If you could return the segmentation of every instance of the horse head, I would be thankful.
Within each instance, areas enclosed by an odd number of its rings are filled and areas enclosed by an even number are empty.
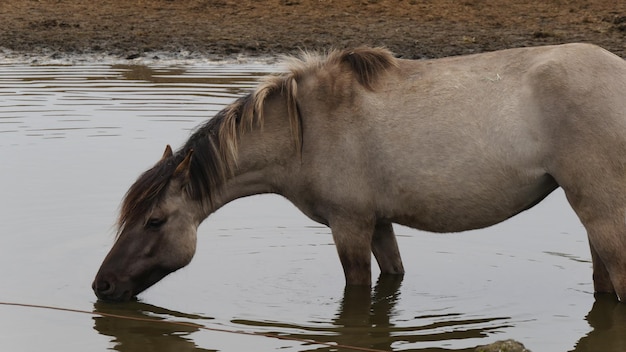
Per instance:
[[[121,208],[117,240],[103,262],[92,285],[93,290],[99,299],[111,301],[127,301],[154,284],[170,273],[184,267],[191,261],[196,249],[196,231],[201,219],[202,206],[192,199],[189,178],[193,149],[174,155],[168,144],[160,162],[140,176],[127,193]]]

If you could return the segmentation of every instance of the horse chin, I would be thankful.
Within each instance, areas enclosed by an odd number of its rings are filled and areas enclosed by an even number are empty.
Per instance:
[[[141,293],[152,286],[158,282],[174,270],[169,270],[162,268],[158,268],[160,269],[155,269],[143,275],[135,287],[132,294],[130,298],[132,298]]]

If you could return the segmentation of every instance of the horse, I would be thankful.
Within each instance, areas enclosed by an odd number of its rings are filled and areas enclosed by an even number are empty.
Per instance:
[[[404,275],[404,268],[392,225],[396,223],[431,232],[456,232],[487,227],[505,220],[535,205],[560,186],[587,232],[593,266],[594,290],[626,299],[626,61],[596,45],[575,43],[566,45],[520,48],[432,60],[409,60],[398,58],[384,48],[359,47],[352,50],[334,50],[323,54],[306,52],[286,60],[287,71],[267,76],[253,91],[235,101],[197,128],[175,153],[168,144],[160,160],[133,183],[121,203],[116,240],[91,285],[99,300],[127,301],[191,261],[196,249],[197,226],[217,209],[238,198],[270,192],[283,196],[314,221],[329,226],[348,285],[371,285],[371,257],[375,257],[382,275]]]

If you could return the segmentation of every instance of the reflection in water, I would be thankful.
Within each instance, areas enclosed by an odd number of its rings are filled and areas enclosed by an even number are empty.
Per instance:
[[[173,321],[169,318],[190,319],[208,319],[203,317],[169,310],[140,302],[133,302],[121,304],[116,304],[97,302],[94,306],[94,313],[114,314],[137,318],[148,318],[154,321],[143,321],[101,316],[94,317],[94,327],[100,334],[113,337],[114,349],[121,352],[138,352],[149,351],[160,352],[183,351],[214,351],[199,348],[188,335],[200,329],[191,326],[161,323],[155,321]]]
[[[25,145],[41,139],[74,139],[81,136],[94,137],[120,137],[124,134],[133,133],[135,139],[154,138],[156,129],[161,125],[174,126],[178,129],[189,130],[256,85],[259,78],[272,70],[271,66],[252,66],[246,70],[237,65],[216,66],[211,69],[191,67],[180,68],[172,67],[152,67],[137,65],[48,66],[29,66],[14,67],[0,64],[0,135],[4,136],[0,145]]]
[[[346,287],[343,299],[338,312],[334,319],[324,327],[304,326],[282,322],[239,320],[233,320],[232,323],[245,326],[265,335],[270,328],[270,334],[297,340],[317,341],[384,351],[393,351],[402,345],[420,342],[478,338],[485,337],[488,333],[508,326],[493,323],[507,319],[501,318],[463,319],[461,314],[444,314],[437,316],[433,315],[414,317],[420,324],[409,326],[401,326],[393,324],[394,311],[400,295],[401,276],[382,275],[373,291],[366,287]],[[114,349],[122,352],[153,351],[209,351],[198,347],[189,335],[200,330],[201,324],[197,327],[174,324],[166,324],[153,321],[141,321],[102,316],[94,317],[94,327],[100,334],[113,337]],[[94,305],[94,313],[116,314],[132,317],[154,319],[164,321],[194,321],[210,319],[205,317],[173,311],[143,303],[137,302],[111,304],[99,302]],[[323,352],[351,350],[339,347],[318,345],[309,351]],[[414,351],[452,351],[451,349],[435,348],[421,348]],[[459,349],[453,351],[471,351],[472,349]]]
[[[408,345],[419,343],[483,338],[510,326],[510,318],[464,318],[462,314],[449,314],[416,316],[409,325],[394,321],[396,305],[400,298],[401,276],[381,276],[373,291],[366,287],[346,287],[338,312],[333,320],[323,326],[291,324],[287,322],[257,321],[238,319],[231,322],[246,327],[261,334],[271,334],[294,339],[324,342],[384,351],[405,350],[428,352],[447,351],[471,351],[475,349],[448,349],[441,347],[416,348]],[[94,328],[102,335],[113,337],[114,349],[121,352],[156,351],[216,351],[199,348],[190,335],[205,325],[202,321],[212,318],[178,312],[139,302],[110,304],[99,302],[94,305],[94,313],[103,313],[165,321],[196,322],[198,327],[174,324],[166,324],[153,321],[140,321],[100,316],[94,318]],[[595,303],[587,316],[587,321],[593,329],[589,334],[581,338],[572,352],[626,352],[626,304],[619,303],[613,295],[597,295]],[[317,345],[308,350],[318,352],[351,351],[343,348]]]
[[[589,324],[593,329],[588,335],[580,339],[573,352],[619,352],[626,351],[626,304],[618,302],[614,295],[610,294],[597,294],[592,309],[586,317]]]
[[[218,96],[223,96],[231,99],[242,94],[255,87],[258,83],[258,78],[265,74],[257,72],[250,72],[246,75],[238,71],[242,70],[237,66],[237,71],[230,73],[225,68],[217,74],[211,74],[203,71],[199,74],[195,73],[189,68],[174,68],[170,67],[162,68],[158,68],[142,65],[113,65],[112,68],[120,71],[126,81],[137,81],[148,82],[158,85],[159,88],[171,88],[175,89],[190,88],[187,93],[201,96],[205,95]],[[206,88],[212,88],[208,95]]]
[[[155,83],[181,83],[181,79],[186,70],[182,68],[174,68],[170,67],[158,70],[152,67],[141,65],[126,65],[116,64],[111,67],[116,70],[120,70],[126,80],[133,80],[150,82]],[[168,79],[162,78],[158,76],[170,77]]]
[[[335,343],[346,346],[353,346],[385,351],[392,351],[403,345],[422,342],[480,338],[484,337],[492,331],[509,327],[503,323],[495,323],[509,318],[496,318],[464,319],[461,314],[444,314],[437,316],[430,315],[414,317],[418,325],[400,326],[392,323],[395,307],[400,295],[401,277],[392,275],[381,275],[372,293],[369,287],[346,287],[340,309],[330,327],[320,327],[302,326],[277,322],[241,320],[234,320],[233,323],[264,328],[273,327],[278,330],[273,333],[294,338]],[[323,346],[309,351],[346,351],[350,350],[335,347]],[[435,348],[413,349],[413,351],[451,351],[451,349]],[[472,351],[473,349],[459,349],[453,351]],[[286,334],[285,331],[300,331]]]

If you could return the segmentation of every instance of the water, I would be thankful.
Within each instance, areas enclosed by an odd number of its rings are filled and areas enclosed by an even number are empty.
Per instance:
[[[173,274],[143,294],[137,303],[107,304],[97,302],[89,286],[114,237],[113,226],[119,201],[132,181],[159,158],[166,144],[181,145],[195,126],[255,85],[261,76],[279,69],[275,65],[191,63],[141,66],[107,64],[81,65],[25,65],[13,63],[0,66],[0,214],[0,301],[60,306],[81,310],[155,319],[162,322],[133,320],[0,305],[0,350],[5,351],[61,350],[66,351],[271,351],[345,351],[349,349],[264,337],[208,331],[204,327],[297,338],[391,351],[460,351],[508,337],[522,342],[533,351],[623,351],[626,344],[626,308],[605,297],[594,301],[589,252],[585,232],[559,190],[531,210],[500,225],[483,230],[459,234],[432,234],[401,227],[396,228],[407,274],[402,282],[379,282],[373,290],[344,289],[343,276],[329,230],[307,219],[285,200],[271,195],[246,198],[229,204],[208,219],[199,229],[198,251],[190,266]],[[165,322],[192,323],[196,326],[170,324]]]

